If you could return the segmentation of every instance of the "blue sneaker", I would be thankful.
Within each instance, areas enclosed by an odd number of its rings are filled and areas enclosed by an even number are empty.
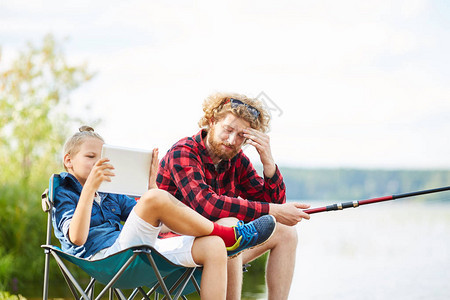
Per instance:
[[[227,247],[228,255],[231,258],[236,256],[244,250],[253,248],[264,243],[271,237],[275,230],[276,224],[276,218],[270,215],[265,215],[253,221],[246,224],[245,225],[243,221],[239,221],[236,226],[233,226],[235,232],[236,242],[233,246]]]

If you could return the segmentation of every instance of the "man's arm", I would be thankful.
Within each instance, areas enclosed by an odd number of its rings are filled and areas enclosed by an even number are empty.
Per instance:
[[[282,175],[277,166],[275,164],[275,174],[270,178],[266,177],[262,178],[258,175],[255,169],[249,160],[245,155],[242,155],[241,165],[236,172],[239,173],[239,183],[238,185],[241,198],[270,203],[276,203],[281,204],[286,202],[286,189]]]
[[[274,161],[271,153],[270,140],[268,135],[252,128],[247,128],[244,132],[244,136],[248,139],[247,142],[254,146],[260,156],[260,159],[263,166],[265,181],[264,188],[270,180],[273,182],[273,186],[266,189],[272,191],[272,199],[275,200],[280,199],[282,194],[283,199],[280,201],[271,201],[270,207],[269,214],[273,215],[277,220],[277,221],[286,225],[294,225],[301,221],[304,218],[309,220],[310,216],[302,211],[302,209],[309,208],[309,205],[297,203],[285,203],[285,186],[280,172]],[[278,195],[274,194],[278,191]]]

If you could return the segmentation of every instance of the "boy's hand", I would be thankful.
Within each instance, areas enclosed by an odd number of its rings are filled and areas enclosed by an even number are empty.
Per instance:
[[[89,186],[90,187],[95,191],[97,191],[103,181],[106,181],[111,182],[111,177],[116,175],[111,171],[115,168],[110,164],[108,164],[109,160],[108,158],[102,158],[95,163],[86,181],[85,186]]]
[[[159,152],[158,148],[154,148],[153,151],[152,155],[152,159],[150,169],[149,183],[148,186],[149,189],[158,188],[157,184],[156,183],[156,178],[158,173],[159,165],[159,157],[158,159]]]

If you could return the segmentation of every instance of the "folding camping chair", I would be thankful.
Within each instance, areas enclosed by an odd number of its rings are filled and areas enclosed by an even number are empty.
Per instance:
[[[59,186],[60,178],[59,174],[53,174],[50,179],[49,187],[42,195],[42,209],[48,213],[46,244],[41,246],[44,250],[45,256],[45,262],[43,296],[44,300],[48,300],[49,280],[49,265],[50,255],[53,256],[75,299],[99,299],[108,292],[110,300],[115,296],[119,299],[131,299],[140,294],[146,299],[154,295],[155,299],[161,294],[170,299],[186,298],[185,295],[195,292],[200,293],[199,283],[201,275],[201,270],[197,268],[189,268],[173,264],[151,246],[144,245],[129,248],[103,259],[90,261],[65,253],[58,247],[51,244],[53,198],[55,189]],[[89,284],[83,289],[64,262],[69,262],[80,268],[91,277]],[[105,286],[95,297],[94,288],[97,282]],[[127,298],[121,289],[128,289],[133,290]]]

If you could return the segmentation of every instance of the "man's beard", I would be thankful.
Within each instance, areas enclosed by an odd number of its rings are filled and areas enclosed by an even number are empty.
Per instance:
[[[213,155],[218,157],[223,160],[229,160],[239,153],[240,149],[240,147],[236,147],[231,145],[230,144],[221,142],[214,139],[215,130],[214,127],[211,127],[208,133],[208,135],[207,139]],[[231,151],[225,151],[222,146],[224,145],[233,148],[229,150]]]

